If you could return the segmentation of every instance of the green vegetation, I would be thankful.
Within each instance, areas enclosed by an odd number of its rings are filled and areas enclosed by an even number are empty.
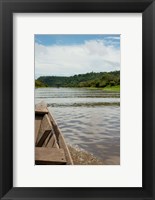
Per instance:
[[[35,86],[36,88],[43,87],[48,87],[47,84],[46,84],[39,80],[35,80]]]
[[[99,88],[103,88],[106,90],[112,90],[119,91],[120,85],[120,71],[115,71],[111,72],[101,72],[97,73],[93,72],[89,73],[76,75],[68,77],[56,76],[41,76],[36,80],[47,86],[52,87],[80,87]]]
[[[117,86],[107,86],[104,88],[103,89],[103,90],[108,91],[113,91],[120,92],[120,85],[115,85]]]

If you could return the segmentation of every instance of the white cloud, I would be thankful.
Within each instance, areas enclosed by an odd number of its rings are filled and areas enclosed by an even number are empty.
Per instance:
[[[89,40],[91,41],[87,41],[83,44],[77,45],[61,45],[45,46],[41,44],[36,43],[35,46],[35,72],[36,76],[40,76],[40,74],[45,75],[58,75],[62,76],[63,75],[67,76],[81,73],[85,73],[93,71],[95,72],[108,71],[119,70],[120,68],[120,51],[119,49],[114,47],[115,46],[107,46],[105,45],[103,40]]]

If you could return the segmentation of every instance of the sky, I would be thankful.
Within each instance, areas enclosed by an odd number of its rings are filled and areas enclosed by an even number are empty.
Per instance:
[[[107,72],[111,71],[120,70],[120,35],[60,35],[42,35],[36,34],[34,38],[35,42],[35,78],[38,78],[40,76],[71,76],[77,74],[81,74],[91,72]]]

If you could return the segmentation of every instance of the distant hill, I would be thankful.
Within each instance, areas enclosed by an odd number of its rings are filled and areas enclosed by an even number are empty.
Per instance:
[[[35,86],[36,88],[41,87],[48,87],[46,84],[39,80],[35,80]]]
[[[84,74],[80,74],[68,77],[64,76],[41,76],[36,80],[47,86],[52,87],[92,87],[103,88],[107,86],[119,86],[120,84],[120,71],[115,71],[111,72],[100,72],[98,73],[92,72]]]

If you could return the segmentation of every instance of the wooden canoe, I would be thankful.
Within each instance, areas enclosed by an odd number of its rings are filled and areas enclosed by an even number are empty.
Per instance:
[[[40,165],[73,165],[73,162],[69,151],[63,136],[56,122],[51,114],[48,109],[46,104],[42,102],[35,106],[35,164]]]

